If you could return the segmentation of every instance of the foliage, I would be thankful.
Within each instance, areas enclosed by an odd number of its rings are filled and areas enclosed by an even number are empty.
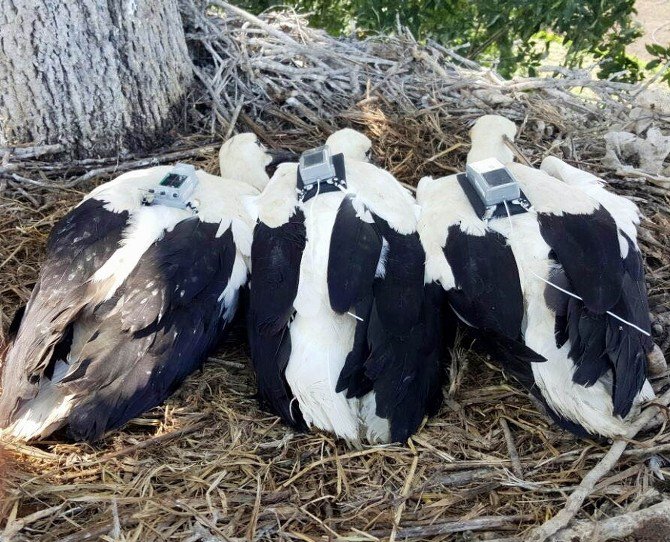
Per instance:
[[[516,73],[533,75],[547,54],[553,36],[557,36],[566,52],[563,64],[572,67],[582,65],[585,61],[594,59],[600,63],[600,76],[622,80],[635,81],[641,77],[640,65],[625,54],[625,47],[641,34],[632,18],[635,0],[353,0],[285,0],[285,4],[292,6],[299,11],[311,13],[311,24],[335,34],[346,33],[352,24],[362,33],[375,32],[392,33],[397,26],[397,21],[408,27],[418,39],[432,38],[451,47],[459,47],[459,53],[482,62],[495,65],[501,74],[510,77]],[[276,4],[269,0],[238,0],[238,4],[257,13]]]
[[[670,65],[670,44],[667,48],[657,44],[646,45],[647,51],[655,58],[646,65],[646,69],[651,70],[661,69],[660,76],[661,80],[667,82],[670,86],[670,71],[668,68]]]

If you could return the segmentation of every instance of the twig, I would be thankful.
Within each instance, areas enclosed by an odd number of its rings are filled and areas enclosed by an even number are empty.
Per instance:
[[[514,473],[519,479],[523,479],[523,470],[516,447],[514,442],[513,437],[507,422],[504,418],[500,417],[500,424],[504,433],[509,455],[512,463],[512,468]]]
[[[57,506],[53,506],[33,513],[18,519],[8,522],[3,533],[2,540],[5,541],[10,541],[14,535],[18,534],[18,533],[29,525],[39,520],[61,512],[66,503],[64,503]]]
[[[420,539],[424,539],[440,535],[467,531],[482,530],[505,527],[512,524],[516,524],[534,519],[532,515],[516,515],[512,516],[484,516],[477,518],[459,521],[453,521],[422,526],[405,527],[397,531],[397,538],[401,540]],[[373,536],[380,537],[389,536],[389,531],[376,530],[370,532]]]
[[[650,523],[649,530],[657,532],[662,537],[660,530],[664,529],[667,533],[670,515],[670,498],[643,510],[625,513],[621,515],[596,522],[584,521],[577,523],[574,527],[562,531],[552,538],[552,542],[571,542],[575,540],[602,540],[621,539],[635,534]]]
[[[207,424],[204,420],[175,431],[150,438],[137,444],[112,452],[103,455],[95,459],[78,464],[79,467],[85,467],[94,465],[118,458],[155,445],[192,433],[201,429]]]
[[[202,147],[181,151],[170,152],[160,155],[148,157],[132,161],[119,163],[114,165],[100,168],[92,170],[87,173],[76,178],[74,180],[59,186],[65,188],[70,188],[99,176],[111,173],[118,173],[142,167],[157,165],[161,163],[168,162],[190,157],[196,156],[210,152],[214,149],[218,148],[218,144],[211,144]]]
[[[403,511],[404,511],[407,500],[418,463],[419,456],[410,440],[409,442],[414,454],[413,460],[406,478],[400,497],[401,497],[401,501],[398,506],[394,516],[393,527],[389,538],[389,542],[395,542],[398,531],[398,527],[400,523]]]
[[[306,49],[305,47],[294,40],[285,33],[278,30],[263,21],[257,17],[240,8],[218,0],[210,0],[209,4],[219,7],[244,19],[259,27],[268,34],[278,39],[285,45],[302,50]]]
[[[308,465],[296,474],[287,480],[278,487],[281,489],[285,488],[291,485],[297,480],[316,467],[334,461],[338,461],[343,459],[347,459],[364,456],[372,454],[380,453],[380,454],[384,452],[384,448],[369,448],[343,455],[328,457],[322,459]]]
[[[56,154],[64,151],[65,149],[64,145],[60,144],[53,144],[51,145],[23,146],[7,147],[0,147],[0,155],[8,154],[13,157],[19,159],[33,158],[49,154]]]
[[[91,526],[85,529],[79,530],[75,533],[61,538],[59,538],[59,542],[80,542],[86,540],[92,541],[101,539],[100,537],[109,533],[109,531],[115,528],[115,522],[114,520]],[[119,517],[120,527],[122,528],[138,522],[137,519],[129,516]]]
[[[618,440],[614,442],[610,449],[594,468],[586,474],[576,490],[569,496],[564,507],[557,515],[534,530],[527,539],[530,542],[543,542],[568,525],[580,509],[585,499],[591,494],[599,480],[613,468],[625,450],[628,444],[637,434],[656,414],[656,408],[666,406],[670,403],[670,389],[646,409],[631,426],[624,440]]]
[[[226,133],[222,141],[227,141],[231,137],[235,127],[235,125],[242,109],[244,102],[241,100],[237,105],[234,110],[231,117]]]
[[[32,203],[35,207],[39,207],[39,202],[36,198],[14,182],[10,181],[7,183],[15,190],[21,194]]]
[[[526,158],[517,146],[514,141],[510,139],[507,135],[503,135],[503,140],[505,144],[514,154],[518,160],[528,166],[531,166],[531,162]]]
[[[633,99],[637,98],[637,97],[654,83],[662,76],[664,75],[666,71],[670,68],[670,61],[664,64],[653,76],[645,81],[641,86],[639,90],[632,95]]]

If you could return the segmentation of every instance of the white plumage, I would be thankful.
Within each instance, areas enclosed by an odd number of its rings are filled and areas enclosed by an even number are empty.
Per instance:
[[[92,190],[81,203],[54,227],[47,249],[47,257],[16,337],[8,351],[3,374],[3,393],[0,399],[0,428],[22,440],[43,437],[64,426],[73,439],[97,440],[104,433],[163,401],[204,359],[234,315],[237,307],[239,289],[246,283],[254,222],[243,206],[244,199],[258,194],[269,178],[264,170],[273,160],[252,134],[241,134],[224,143],[219,154],[223,178],[196,170],[197,186],[188,199],[193,209],[144,204],[144,198],[173,168],[161,166],[126,173]]]
[[[291,425],[300,426],[300,415],[307,426],[332,432],[354,444],[364,439],[373,442],[387,442],[395,436],[389,419],[380,415],[373,383],[369,390],[352,395],[338,385],[355,345],[356,334],[368,328],[369,310],[349,308],[341,312],[334,310],[332,275],[334,268],[344,271],[336,261],[339,255],[333,247],[338,240],[333,238],[344,209],[350,204],[353,216],[348,224],[374,230],[376,221],[382,220],[399,236],[416,235],[415,202],[409,193],[388,173],[367,162],[370,140],[352,130],[342,130],[327,140],[333,154],[343,153],[345,158],[347,190],[320,194],[304,202],[299,201],[296,194],[297,164],[282,164],[255,204],[259,219],[264,228],[256,232],[254,242],[266,252],[273,252],[280,241],[290,235],[281,231],[292,225],[291,236],[304,235],[303,245],[294,244],[284,250],[279,267],[298,270],[294,283],[278,286],[290,293],[283,309],[291,315],[282,326],[271,333],[262,332],[266,320],[275,316],[261,315],[264,289],[270,287],[269,275],[277,269],[258,269],[264,255],[259,249],[258,264],[252,249],[251,313],[256,315],[255,328],[252,324],[252,357],[258,374],[261,397]],[[353,258],[372,258],[370,286],[365,292],[372,302],[372,280],[390,280],[385,272],[388,254],[394,250],[387,239],[379,235],[378,245],[370,254],[356,253],[356,247],[349,247]],[[266,342],[279,341],[286,332],[290,337],[290,352],[285,352],[285,359],[274,361],[271,355],[284,351],[284,346],[265,347]],[[276,383],[284,376],[288,390]],[[361,371],[369,353],[359,360]],[[366,377],[361,373],[351,385],[359,385],[357,379]],[[424,258],[417,238],[416,247]],[[271,379],[267,375],[276,370]]]
[[[654,396],[649,383],[638,374],[646,368],[640,358],[650,351],[650,339],[633,328],[610,319],[605,311],[631,311],[624,318],[636,318],[635,326],[648,330],[649,326],[643,277],[634,276],[642,262],[637,253],[628,258],[630,246],[637,251],[636,232],[639,216],[633,203],[606,190],[598,179],[553,157],[546,158],[540,170],[512,162],[513,155],[504,142],[504,137],[513,138],[517,128],[509,120],[491,115],[480,118],[471,131],[472,149],[468,155],[468,162],[497,157],[519,181],[520,188],[533,206],[530,212],[483,221],[475,213],[455,176],[438,179],[424,178],[419,184],[417,198],[422,208],[419,230],[427,255],[426,282],[438,282],[450,293],[462,319],[504,342],[519,341],[547,360],[526,365],[531,370],[520,377],[547,406],[555,419],[573,431],[612,436],[623,434],[641,402]],[[467,292],[469,280],[496,283],[491,297],[478,300]],[[602,269],[588,269],[583,276],[573,270],[589,263],[578,259],[602,248]],[[585,290],[591,297],[584,303],[572,300],[548,283],[559,281],[567,291]],[[518,334],[496,315],[487,320],[486,311],[492,315],[506,314],[518,318]],[[453,247],[472,246],[477,243],[480,250],[460,255],[463,261],[459,261]],[[506,277],[517,275],[518,289],[496,276],[507,271]],[[629,354],[623,353],[617,341],[629,341],[636,345]],[[613,398],[618,381],[620,386],[619,409],[626,414],[618,415]],[[468,265],[484,276],[464,278],[464,268]],[[591,355],[595,351],[609,355],[610,370],[602,369],[605,357]],[[580,357],[572,350],[576,339],[584,349]],[[583,382],[586,377],[577,370],[580,363],[593,381]],[[615,251],[597,246],[618,241]],[[610,282],[622,290],[601,292]],[[552,296],[559,299],[557,307],[547,300]],[[623,386],[635,397],[624,397]],[[603,300],[607,295],[615,301],[607,305]],[[586,322],[591,327],[579,328],[579,322]],[[499,260],[491,263],[494,250]],[[565,335],[563,344],[559,344],[559,335]],[[513,370],[524,372],[518,365]]]

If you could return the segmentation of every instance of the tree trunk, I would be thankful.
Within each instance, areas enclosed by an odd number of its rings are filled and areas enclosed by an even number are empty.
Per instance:
[[[107,156],[149,147],[161,141],[177,119],[178,108],[193,78],[192,69],[176,0],[0,0],[0,147],[30,142],[36,145],[61,143],[75,156]]]

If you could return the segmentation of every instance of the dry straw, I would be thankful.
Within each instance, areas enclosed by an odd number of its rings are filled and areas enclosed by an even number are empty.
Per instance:
[[[670,450],[670,438],[663,425],[625,446],[578,440],[554,427],[519,388],[507,381],[494,362],[467,353],[467,342],[456,349],[444,408],[405,446],[366,447],[356,451],[324,434],[294,434],[257,407],[242,329],[236,329],[206,365],[167,403],[92,446],[47,442],[32,446],[7,442],[1,477],[7,493],[0,503],[2,540],[76,541],[83,540],[155,541],[282,540],[395,540],[544,539],[569,519],[578,522],[568,534],[594,540],[593,521],[602,522],[601,533],[626,532],[621,525],[647,522],[645,534],[663,533],[667,483],[659,478],[670,474],[662,455]],[[197,135],[175,136],[173,145],[153,155],[108,160],[58,161],[57,147],[8,150],[0,168],[0,326],[5,330],[14,309],[29,296],[50,227],[88,190],[127,169],[182,159],[216,172],[216,149],[222,138],[236,131],[253,130],[270,146],[302,150],[320,143],[336,128],[350,125],[369,134],[382,165],[412,186],[425,174],[441,175],[462,169],[471,122],[484,113],[502,113],[518,123],[517,152],[535,166],[549,153],[608,178],[612,189],[635,199],[646,215],[640,238],[646,259],[655,338],[667,353],[670,336],[670,198],[662,176],[639,171],[617,172],[603,166],[604,134],[613,130],[632,130],[641,115],[668,134],[670,119],[661,112],[635,106],[639,87],[594,80],[580,72],[564,72],[559,78],[505,80],[434,43],[419,44],[402,28],[392,38],[335,39],[308,27],[304,19],[291,13],[271,14],[258,19],[219,1],[207,15],[196,4],[182,3],[199,82],[184,109],[182,132]],[[577,489],[560,521],[539,527],[560,512]],[[581,487],[584,475],[605,459]]]

